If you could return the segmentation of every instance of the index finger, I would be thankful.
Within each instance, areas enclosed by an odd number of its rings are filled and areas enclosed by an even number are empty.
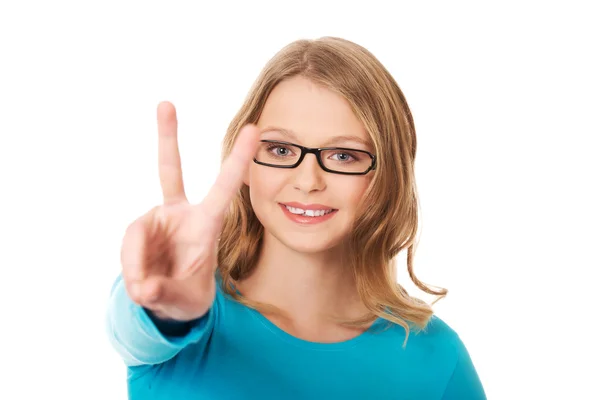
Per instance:
[[[249,165],[256,153],[258,147],[260,130],[254,125],[246,125],[240,132],[231,152],[223,163],[221,170],[214,184],[200,205],[207,214],[217,218],[224,214],[233,198],[242,184],[244,175],[249,167]]]
[[[161,102],[157,108],[158,140],[159,176],[165,204],[176,203],[186,200],[184,189],[180,156],[177,137],[177,117],[175,108],[170,102]]]

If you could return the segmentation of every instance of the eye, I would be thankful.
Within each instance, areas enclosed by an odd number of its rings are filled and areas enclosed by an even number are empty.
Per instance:
[[[351,155],[350,153],[342,152],[338,152],[334,154],[333,153],[332,157],[336,158],[336,161],[345,162],[349,162],[356,161],[356,158]]]
[[[279,144],[272,144],[268,146],[266,150],[270,153],[276,156],[282,157],[289,156],[292,152],[290,148],[286,146]]]

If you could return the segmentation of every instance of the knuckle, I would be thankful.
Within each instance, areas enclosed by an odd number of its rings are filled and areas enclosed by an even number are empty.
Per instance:
[[[140,233],[140,231],[142,223],[140,219],[137,219],[126,227],[125,232],[123,238],[123,242],[125,243],[133,237],[134,237]]]
[[[125,283],[125,287],[128,294],[131,300],[135,303],[142,306],[143,300],[141,295],[141,291],[139,287],[139,283],[133,282],[132,281],[125,278],[124,277]]]
[[[146,301],[151,302],[155,302],[157,301],[163,296],[164,292],[164,288],[160,280],[155,280],[149,284],[146,292],[144,297]]]

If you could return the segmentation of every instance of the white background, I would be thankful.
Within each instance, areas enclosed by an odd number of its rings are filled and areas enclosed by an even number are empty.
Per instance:
[[[104,334],[104,313],[110,286],[118,273],[120,242],[126,225],[161,200],[157,171],[155,107],[162,100],[171,100],[178,108],[184,175],[190,200],[199,202],[218,172],[221,140],[227,126],[263,65],[283,46],[296,39],[334,35],[355,41],[373,52],[395,76],[414,113],[418,138],[417,175],[422,211],[422,234],[415,261],[417,275],[426,282],[448,288],[449,295],[434,308],[464,339],[490,399],[598,398],[599,352],[597,334],[599,246],[599,107],[598,14],[590,2],[489,2],[389,3],[370,0],[362,3],[311,1],[204,5],[174,1],[54,2],[3,1],[0,7],[0,236],[2,276],[0,280],[0,399],[30,399],[56,395],[90,399],[126,399],[125,370]],[[403,252],[399,261],[400,281],[407,282]]]

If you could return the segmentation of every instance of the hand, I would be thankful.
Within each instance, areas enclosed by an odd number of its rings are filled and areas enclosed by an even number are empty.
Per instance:
[[[259,132],[257,126],[247,125],[241,131],[230,155],[223,164],[221,171],[206,197],[200,204],[190,205],[185,196],[177,137],[177,120],[174,106],[167,102],[158,105],[157,113],[159,140],[159,173],[164,202],[136,220],[128,227],[123,240],[121,255],[122,273],[128,294],[134,302],[150,310],[160,318],[187,321],[202,317],[210,308],[214,300],[216,287],[215,274],[217,265],[218,237],[222,228],[224,214],[242,183],[242,179],[256,151],[259,141]]]

